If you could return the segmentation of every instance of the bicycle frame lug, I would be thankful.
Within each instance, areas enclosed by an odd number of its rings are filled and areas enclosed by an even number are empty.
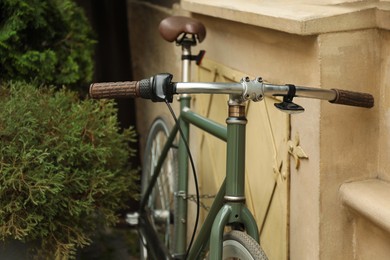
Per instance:
[[[181,94],[179,95],[178,95],[176,99],[180,102],[181,100],[188,99],[192,99],[192,96],[188,94]]]
[[[226,196],[225,194],[224,199],[227,202],[240,202],[244,203],[246,200],[245,196]]]
[[[229,117],[226,121],[227,124],[239,124],[243,125],[247,124],[247,120],[245,119],[241,119],[232,117],[232,118]]]

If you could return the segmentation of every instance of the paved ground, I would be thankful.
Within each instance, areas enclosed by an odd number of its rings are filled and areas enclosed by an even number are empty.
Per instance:
[[[121,228],[117,228],[100,232],[92,245],[79,251],[75,260],[139,260],[138,252],[139,244],[138,236],[136,230],[126,227]],[[0,260],[33,260],[28,250],[28,245],[19,241],[14,240],[0,243]]]
[[[133,229],[125,228],[117,228],[119,229],[112,230],[102,233],[99,237],[91,246],[87,248],[82,250],[78,255],[77,260],[138,260],[138,250],[139,244],[137,232]]]

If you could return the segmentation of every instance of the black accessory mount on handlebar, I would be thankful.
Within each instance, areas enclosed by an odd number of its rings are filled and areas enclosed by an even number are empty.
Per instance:
[[[285,85],[289,87],[287,95],[283,95],[283,101],[279,103],[274,103],[275,107],[284,112],[291,114],[299,113],[304,112],[304,108],[301,106],[297,104],[292,102],[294,97],[295,97],[296,89],[295,85],[289,84],[287,84]]]

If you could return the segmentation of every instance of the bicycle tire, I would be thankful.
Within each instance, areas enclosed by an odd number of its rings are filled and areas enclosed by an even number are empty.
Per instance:
[[[268,258],[263,250],[259,244],[251,237],[248,234],[241,231],[234,230],[224,234],[223,243],[223,260],[230,259],[238,259],[247,260],[251,259],[256,260],[268,260]]]
[[[171,148],[164,162],[159,176],[147,204],[149,216],[154,228],[158,234],[160,239],[169,250],[174,241],[174,215],[177,207],[176,197],[173,195],[176,188],[177,177],[178,171],[177,152],[175,148]],[[148,187],[149,181],[153,173],[158,160],[159,156],[168,137],[171,129],[164,119],[158,117],[153,123],[149,131],[144,152],[144,157],[141,181],[141,194],[143,195]],[[141,247],[140,254],[141,259],[148,259],[145,243],[141,237],[140,242]]]

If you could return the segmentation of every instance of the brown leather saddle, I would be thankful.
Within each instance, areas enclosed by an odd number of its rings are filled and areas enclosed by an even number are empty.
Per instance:
[[[166,40],[170,42],[179,41],[179,37],[183,34],[188,34],[195,35],[200,43],[203,41],[206,35],[206,30],[204,25],[200,22],[194,19],[189,17],[177,16],[172,16],[166,18],[160,22],[159,31],[162,37]]]

